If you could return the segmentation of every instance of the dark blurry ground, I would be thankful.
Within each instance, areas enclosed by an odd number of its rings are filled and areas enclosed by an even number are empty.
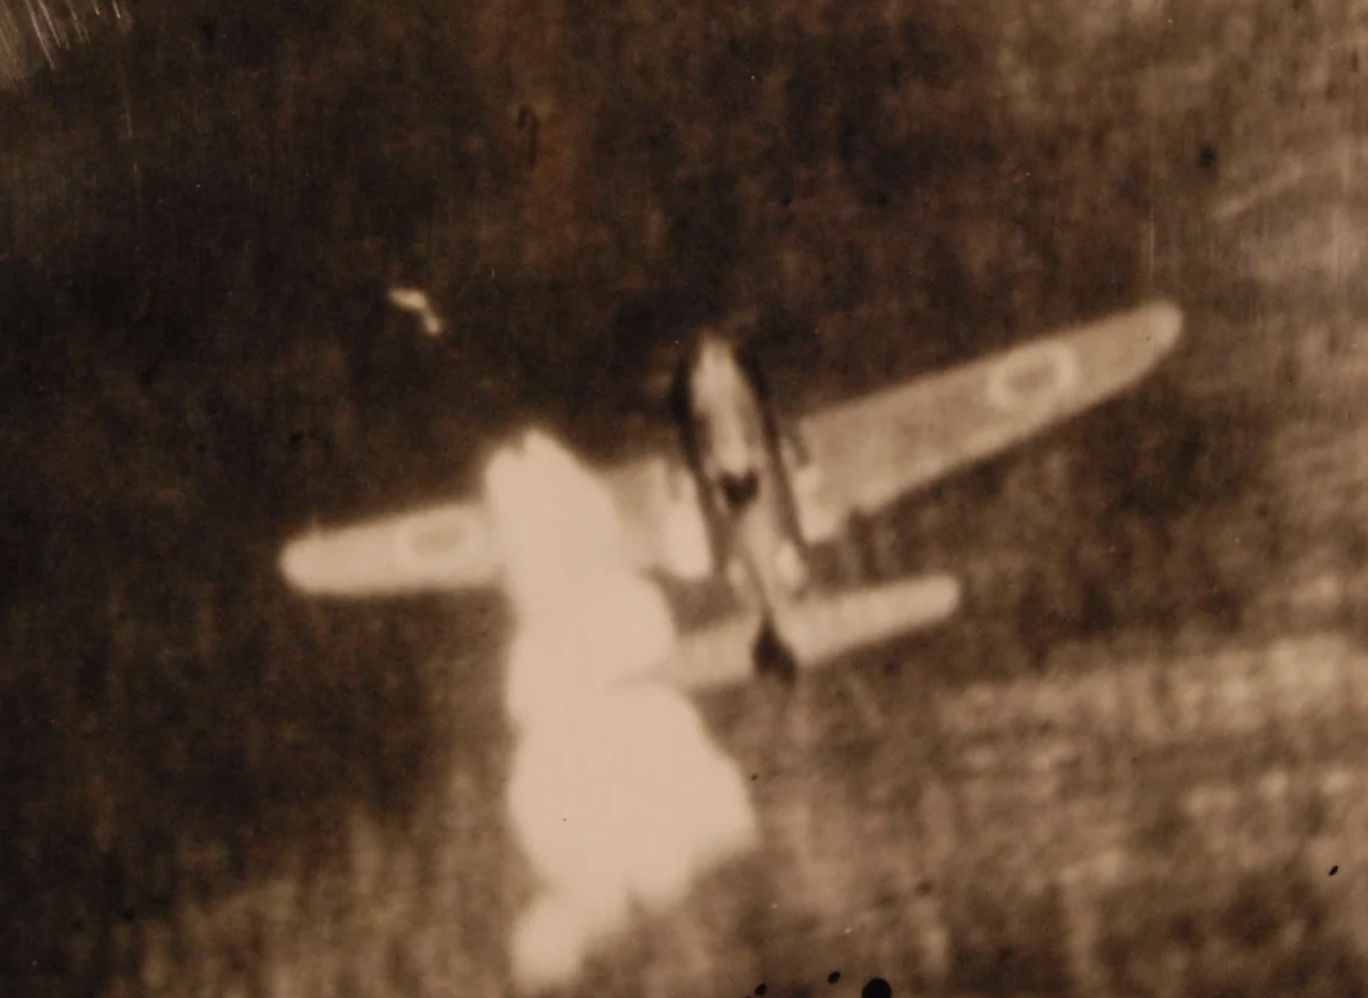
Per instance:
[[[812,405],[1161,293],[1184,304],[1189,339],[1162,375],[1129,397],[893,513],[893,561],[962,572],[971,596],[962,620],[890,664],[866,663],[816,684],[796,742],[759,740],[751,697],[707,705],[723,740],[751,767],[776,846],[605,967],[593,993],[728,993],[885,976],[902,992],[1363,993],[1368,917],[1358,796],[1365,536],[1362,446],[1366,115],[1360,79],[1368,16],[1361,3],[1030,4],[1006,19],[989,3],[619,6],[611,16],[556,2],[234,7],[144,0],[127,31],[96,31],[0,101],[0,318],[4,649],[0,714],[0,894],[8,922],[0,973],[15,994],[499,994],[503,926],[520,875],[502,837],[497,605],[421,600],[386,606],[314,606],[285,593],[273,570],[279,542],[314,518],[340,521],[461,487],[490,436],[535,413],[603,456],[640,444],[655,410],[645,389],[676,335],[704,317],[758,306],[781,392]],[[383,304],[389,281],[430,287],[455,331],[433,342]],[[1284,660],[1347,693],[1316,698],[1267,663]],[[1329,629],[1343,638],[1271,651],[1275,636]],[[1226,674],[1248,675],[1257,694],[1221,693]],[[753,915],[768,896],[784,902],[768,924]]]

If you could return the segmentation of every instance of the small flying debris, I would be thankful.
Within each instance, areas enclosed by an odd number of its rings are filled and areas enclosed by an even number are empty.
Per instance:
[[[1173,303],[1159,301],[831,407],[781,427],[757,365],[718,336],[705,332],[676,380],[676,408],[682,446],[602,470],[628,528],[640,568],[683,581],[725,579],[741,597],[728,618],[683,634],[672,658],[641,677],[691,691],[746,681],[755,674],[760,650],[778,651],[785,671],[823,667],[859,650],[935,625],[958,609],[960,582],[950,575],[917,576],[845,589],[818,587],[806,567],[810,548],[840,541],[858,518],[872,516],[901,498],[982,461],[1134,386],[1175,348],[1184,316]],[[481,499],[471,498],[300,536],[284,546],[279,566],[288,582],[303,593],[351,598],[498,586],[501,568]]]
[[[445,323],[432,304],[426,293],[420,289],[413,288],[393,287],[388,290],[388,299],[394,306],[417,317],[425,334],[434,338],[440,337],[446,330]]]

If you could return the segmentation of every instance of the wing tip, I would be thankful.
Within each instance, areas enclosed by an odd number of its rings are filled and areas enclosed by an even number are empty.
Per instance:
[[[325,594],[333,590],[336,572],[327,570],[327,550],[319,545],[320,538],[312,535],[307,535],[288,542],[283,546],[277,560],[277,568],[281,576],[290,588],[306,594]]]

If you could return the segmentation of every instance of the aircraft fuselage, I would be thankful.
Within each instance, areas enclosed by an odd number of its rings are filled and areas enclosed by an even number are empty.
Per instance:
[[[675,389],[675,415],[680,429],[685,458],[696,484],[713,551],[713,564],[724,571],[742,598],[760,607],[765,622],[757,641],[757,666],[790,670],[783,660],[788,654],[778,628],[782,609],[802,597],[808,585],[808,568],[792,485],[782,451],[778,422],[759,365],[731,340],[712,330],[704,330],[678,373]]]

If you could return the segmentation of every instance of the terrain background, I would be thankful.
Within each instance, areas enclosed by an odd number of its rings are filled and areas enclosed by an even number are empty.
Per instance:
[[[1368,825],[1361,760],[1368,696],[1360,623],[1368,595],[1364,352],[1368,6],[1358,2],[1103,2],[739,3],[386,3],[41,5],[0,2],[0,424],[3,650],[0,662],[0,973],[14,995],[503,994],[505,925],[525,886],[499,809],[507,743],[499,706],[500,608],[493,599],[318,605],[287,593],[274,571],[280,542],[311,522],[338,522],[464,488],[491,438],[535,417],[602,458],[642,445],[660,413],[649,388],[676,337],[704,319],[755,306],[780,394],[800,410],[1162,294],[1187,310],[1187,340],[1158,376],[1126,397],[889,513],[886,567],[959,572],[970,596],[959,620],[901,654],[825,674],[805,691],[797,726],[778,731],[750,691],[705,705],[720,740],[750,768],[772,844],[602,960],[586,994],[852,993],[876,975],[902,994],[1361,994],[1368,985]],[[429,287],[453,331],[434,341],[384,303],[388,283]]]

